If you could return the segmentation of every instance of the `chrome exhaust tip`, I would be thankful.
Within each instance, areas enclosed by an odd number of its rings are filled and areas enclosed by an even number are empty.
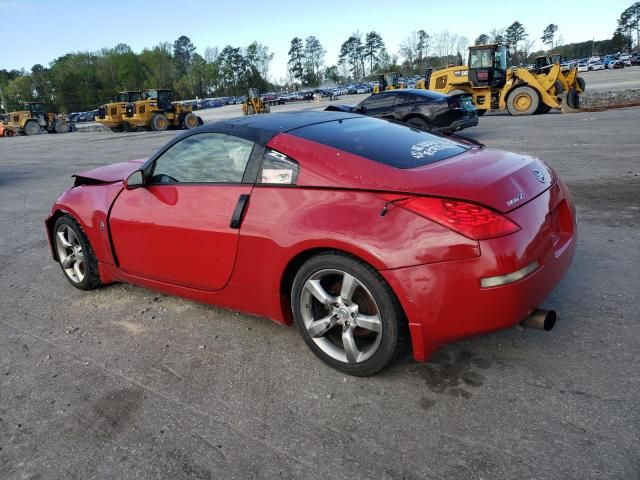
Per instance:
[[[555,325],[558,316],[554,310],[550,310],[536,309],[525,319],[519,324],[523,327],[547,331],[552,330]]]

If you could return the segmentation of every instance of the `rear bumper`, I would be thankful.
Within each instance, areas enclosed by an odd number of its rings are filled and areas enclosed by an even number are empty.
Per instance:
[[[532,201],[508,215],[523,227],[519,232],[503,237],[480,242],[481,256],[474,258],[415,266],[381,272],[400,300],[409,321],[414,357],[417,361],[424,361],[445,344],[466,338],[507,328],[520,322],[539,306],[557,285],[569,269],[576,247],[575,212],[565,187],[559,182]],[[522,279],[506,285],[481,288],[480,279],[515,272],[534,262],[538,262],[538,268]]]
[[[454,121],[446,126],[435,129],[436,132],[453,132],[478,125],[478,115],[476,114],[472,117],[466,118],[462,118]]]

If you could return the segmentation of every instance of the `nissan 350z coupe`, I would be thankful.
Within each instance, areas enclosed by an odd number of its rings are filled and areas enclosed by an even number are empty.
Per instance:
[[[569,269],[576,245],[575,211],[567,189],[551,168],[538,159],[437,136],[406,126],[348,113],[312,112],[251,117],[206,125],[177,136],[150,158],[105,166],[75,176],[75,185],[59,197],[45,222],[52,252],[68,281],[77,288],[90,289],[114,282],[126,282],[207,303],[268,318],[287,325],[295,323],[311,351],[331,366],[351,375],[370,375],[384,368],[408,344],[415,359],[422,362],[446,343],[527,322],[549,328],[555,319],[536,310]]]

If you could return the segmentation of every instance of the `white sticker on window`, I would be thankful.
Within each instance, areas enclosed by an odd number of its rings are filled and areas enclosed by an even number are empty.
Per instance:
[[[293,170],[289,169],[263,169],[262,174],[262,178],[261,183],[278,184],[291,184],[293,179]]]
[[[455,144],[446,140],[440,139],[431,140],[423,141],[412,146],[410,150],[410,154],[416,159],[420,159],[426,156],[433,156],[438,152],[446,149],[455,147]]]

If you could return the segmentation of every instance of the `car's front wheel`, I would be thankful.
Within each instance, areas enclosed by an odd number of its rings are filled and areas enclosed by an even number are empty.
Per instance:
[[[338,253],[323,253],[310,258],[298,271],[292,285],[291,302],[295,322],[305,342],[318,357],[334,368],[350,375],[365,376],[375,374],[389,364],[400,352],[404,344],[406,323],[402,309],[390,288],[373,268],[347,255]]]
[[[88,239],[79,224],[69,215],[63,215],[56,220],[53,229],[53,238],[58,259],[66,279],[75,287],[84,290],[94,289],[102,285],[99,274],[97,260]]]

